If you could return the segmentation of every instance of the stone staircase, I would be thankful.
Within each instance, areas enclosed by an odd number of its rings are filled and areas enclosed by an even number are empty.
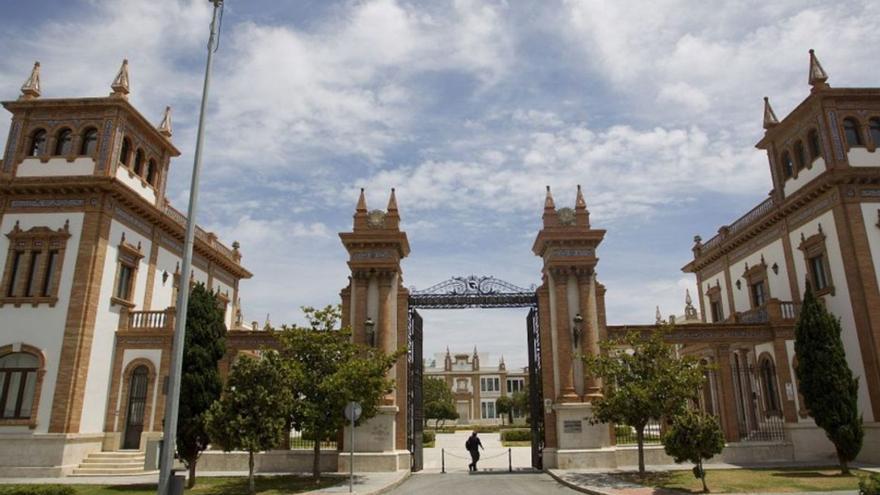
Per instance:
[[[72,476],[104,476],[137,475],[151,474],[153,471],[144,471],[145,456],[144,452],[140,451],[131,450],[129,451],[103,452],[94,452],[88,455],[78,467],[74,469]]]

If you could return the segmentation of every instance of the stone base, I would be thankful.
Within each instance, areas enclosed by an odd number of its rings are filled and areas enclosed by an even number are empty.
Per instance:
[[[590,424],[588,420],[592,416],[592,405],[588,403],[558,403],[553,405],[556,415],[556,431],[559,442],[559,451],[594,449],[601,449],[610,446],[610,432],[607,424]]]
[[[398,410],[398,406],[380,406],[378,415],[365,421],[354,429],[354,449],[356,453],[389,453],[396,450],[396,417]],[[343,434],[343,450],[349,450],[349,440],[351,436],[351,426],[345,426]]]
[[[814,462],[822,464],[836,465],[838,461],[835,448],[823,430],[812,421],[797,423],[785,423],[786,431],[794,447],[794,458],[800,462]],[[880,463],[880,422],[864,423],[864,430],[865,434],[861,451],[856,461],[875,464]]]
[[[874,464],[880,464],[880,422],[874,422],[872,423],[865,423],[864,428],[865,434],[862,448],[860,454],[857,458],[857,461]]]
[[[390,452],[354,452],[354,472],[388,472],[411,469],[411,455],[409,451],[394,451]],[[350,464],[351,454],[339,452],[338,457],[338,472],[350,472]]]
[[[616,469],[638,465],[638,446],[609,447],[597,449],[545,449],[543,455],[544,469]],[[750,442],[728,444],[720,456],[716,456],[706,463],[726,463],[740,465],[759,465],[768,463],[795,462],[794,450],[791,443]],[[644,448],[645,466],[675,464],[674,460],[666,454],[661,445],[651,445]]]
[[[255,472],[260,473],[310,473],[313,467],[314,453],[310,450],[277,450],[255,454]],[[249,454],[245,452],[238,452],[206,451],[200,456],[197,466],[199,472],[233,471],[244,472],[248,471],[248,462]],[[322,472],[336,472],[338,468],[337,460],[338,452],[334,449],[320,452],[320,468]]]
[[[0,477],[56,477],[69,475],[89,453],[102,451],[104,433],[96,434],[42,434],[20,433],[1,433],[0,438]]]

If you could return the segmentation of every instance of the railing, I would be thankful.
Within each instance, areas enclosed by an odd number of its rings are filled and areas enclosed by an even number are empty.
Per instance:
[[[783,320],[796,320],[799,315],[800,309],[800,304],[788,301],[789,302],[781,302],[780,305],[781,316]]]
[[[158,311],[129,311],[124,308],[120,315],[120,331],[154,331],[165,330],[172,331],[174,326],[175,310],[172,306],[166,309]]]
[[[758,323],[767,323],[769,319],[766,305],[743,312],[737,313],[737,321],[741,323],[751,324]]]
[[[236,251],[222,244],[213,233],[208,232],[197,226],[195,232],[195,236],[216,250],[223,254],[227,258],[237,262],[240,258]],[[185,215],[168,204],[165,208],[165,213],[181,226],[185,227],[187,219]]]
[[[773,210],[775,203],[772,197],[768,198],[728,226],[722,228],[720,232],[706,242],[702,244],[701,249],[704,251],[709,251],[721,243],[725,237],[731,236],[744,229],[758,219],[762,217],[769,212]]]
[[[615,424],[614,427],[616,441],[616,445],[633,445],[637,444],[637,433],[634,427],[624,424]],[[650,420],[644,429],[643,435],[644,445],[661,444],[661,432],[660,423],[655,420]]]
[[[314,436],[307,432],[292,430],[289,437],[289,450],[312,450],[314,447]],[[333,450],[337,449],[337,443],[335,439],[325,438],[320,442],[321,450],[326,449]]]
[[[739,323],[752,324],[774,322],[790,322],[796,320],[799,314],[800,308],[800,304],[789,301],[783,301],[773,298],[768,301],[762,306],[745,311],[736,314],[736,321]]]

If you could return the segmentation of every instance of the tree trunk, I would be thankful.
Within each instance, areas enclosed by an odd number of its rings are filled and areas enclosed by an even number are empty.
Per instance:
[[[248,484],[249,492],[251,495],[255,494],[254,466],[254,452],[249,450],[249,473]]]
[[[322,433],[314,430],[314,444],[313,451],[314,455],[313,460],[313,478],[317,483],[320,478],[320,438],[322,438]]]
[[[187,488],[190,489],[194,487],[196,483],[196,461],[191,461],[187,464],[189,464],[189,478],[187,481]]]
[[[850,474],[850,469],[849,471],[848,463],[844,457],[843,457],[839,451],[837,453],[840,467],[841,471],[841,474],[847,475]]]
[[[697,465],[699,469],[701,476],[701,480],[704,494],[710,492],[706,483],[706,474],[704,468],[703,470],[702,459]]]
[[[644,451],[644,431],[645,425],[641,425],[636,428],[637,438],[638,456],[638,460],[639,474],[643,476],[645,474]]]
[[[513,412],[512,410],[508,412],[508,424],[512,425],[514,421],[513,416]]]

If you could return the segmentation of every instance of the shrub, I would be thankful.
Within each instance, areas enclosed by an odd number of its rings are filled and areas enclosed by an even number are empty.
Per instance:
[[[874,473],[867,477],[860,477],[858,495],[880,495],[880,474]]]
[[[531,441],[531,431],[527,429],[508,429],[501,432],[501,441]]]
[[[436,435],[435,437],[435,432],[431,431],[424,431],[423,434],[423,443],[427,444],[435,441]]]
[[[72,486],[54,485],[17,485],[19,486],[0,487],[0,495],[76,495],[76,491]]]

